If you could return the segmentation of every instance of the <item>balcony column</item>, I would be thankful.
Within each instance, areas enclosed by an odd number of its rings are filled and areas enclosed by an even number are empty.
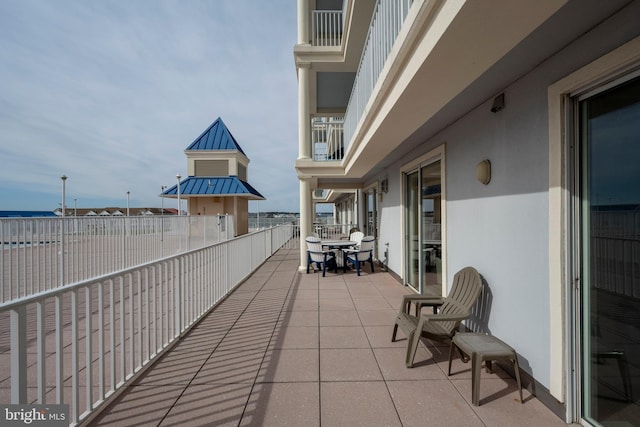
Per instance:
[[[309,105],[309,81],[310,63],[298,63],[298,105],[299,143],[299,155],[298,159],[311,159],[311,123]]]
[[[357,189],[354,196],[354,215],[356,219],[358,228],[363,232],[367,225],[368,221],[367,217],[368,213],[364,211],[363,207],[366,196],[361,189]]]
[[[297,0],[297,16],[298,40],[298,44],[308,44],[310,39],[309,34],[309,20],[310,16],[309,7],[309,0]]]
[[[306,245],[305,241],[306,237],[313,234],[313,214],[312,195],[310,181],[307,179],[299,179],[300,195],[300,271],[306,270],[307,258]]]

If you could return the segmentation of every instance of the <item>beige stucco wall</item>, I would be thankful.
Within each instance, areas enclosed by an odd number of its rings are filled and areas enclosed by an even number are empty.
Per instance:
[[[248,199],[236,197],[192,197],[188,199],[188,211],[190,215],[224,215],[229,214],[235,216],[236,229],[235,234],[238,235],[246,234],[248,231]]]

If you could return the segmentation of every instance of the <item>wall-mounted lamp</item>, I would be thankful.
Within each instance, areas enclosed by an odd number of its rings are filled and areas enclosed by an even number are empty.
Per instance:
[[[494,98],[491,110],[492,113],[496,113],[501,110],[504,109],[505,105],[505,100],[504,93],[502,93]]]
[[[486,185],[490,182],[491,178],[491,164],[489,160],[485,159],[477,164],[476,169],[476,177],[479,182]]]
[[[388,179],[385,179],[380,182],[380,191],[383,193],[387,193],[389,190]]]

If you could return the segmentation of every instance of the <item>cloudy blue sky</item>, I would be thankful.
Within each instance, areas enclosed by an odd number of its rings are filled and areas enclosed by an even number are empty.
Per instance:
[[[292,50],[296,40],[296,6],[293,0],[194,0],[182,1],[138,0],[134,1],[2,0],[0,8],[0,210],[54,210],[61,204],[61,175],[67,175],[67,206],[89,207],[126,206],[126,191],[131,191],[130,207],[161,206],[160,187],[176,184],[175,174],[187,175],[184,149],[218,117],[222,118],[250,159],[249,180],[268,200],[250,203],[250,209],[298,211],[298,184],[293,164],[297,155],[297,85]],[[176,203],[173,199],[165,199],[165,207]]]

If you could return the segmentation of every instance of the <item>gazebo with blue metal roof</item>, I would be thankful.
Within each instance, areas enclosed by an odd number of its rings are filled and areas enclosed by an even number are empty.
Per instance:
[[[263,196],[252,186],[247,181],[247,172],[249,159],[220,117],[218,118],[184,150],[188,164],[188,177],[180,181],[180,197],[187,200],[187,212],[191,215],[206,215],[231,214],[236,217],[236,235],[248,233],[248,200],[264,200]],[[160,197],[178,198],[178,183],[163,192]]]

